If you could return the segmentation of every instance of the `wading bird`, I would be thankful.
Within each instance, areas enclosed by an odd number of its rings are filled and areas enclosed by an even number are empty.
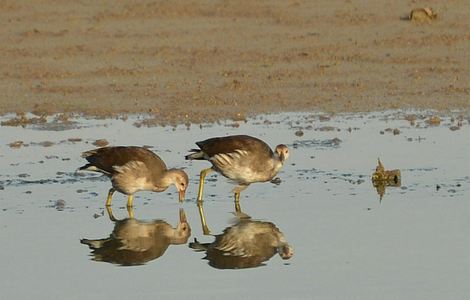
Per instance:
[[[177,169],[168,169],[162,159],[153,152],[145,148],[132,146],[130,147],[119,146],[115,147],[105,147],[83,152],[81,156],[89,162],[78,170],[83,170],[99,172],[105,174],[111,179],[112,187],[109,191],[106,202],[106,206],[110,206],[112,201],[112,195],[116,190],[128,196],[127,207],[133,206],[133,194],[139,191],[149,191],[160,192],[165,191],[171,184],[175,185],[179,193],[179,201],[183,202],[188,184],[188,176],[183,170]]]
[[[235,202],[239,203],[240,192],[246,188],[252,183],[270,181],[278,173],[289,154],[288,147],[282,144],[277,145],[274,152],[271,149],[266,143],[259,139],[245,135],[234,135],[236,136],[218,137],[209,139],[195,143],[200,149],[191,149],[190,152],[194,152],[184,157],[188,160],[206,160],[212,163],[212,167],[205,169],[200,172],[200,181],[197,201],[202,201],[205,175],[214,170],[238,184],[233,191],[235,194]]]

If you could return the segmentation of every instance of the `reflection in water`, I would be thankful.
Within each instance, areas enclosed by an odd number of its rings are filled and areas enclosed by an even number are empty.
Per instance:
[[[260,266],[277,253],[284,259],[290,259],[293,255],[293,249],[287,242],[282,232],[271,222],[259,221],[252,220],[251,218],[240,211],[237,211],[237,223],[226,228],[223,233],[215,236],[215,241],[211,243],[199,243],[196,238],[194,242],[189,244],[189,247],[198,251],[206,251],[205,259],[207,259],[212,267],[220,269],[231,269],[250,268]],[[202,204],[199,210],[203,212]],[[206,227],[204,218],[203,228]]]
[[[109,218],[115,222],[114,229],[109,238],[99,239],[96,240],[82,239],[81,243],[89,246],[92,251],[93,260],[98,261],[102,261],[127,266],[141,265],[158,258],[164,254],[169,245],[186,244],[191,233],[191,229],[187,221],[184,210],[180,209],[179,214],[180,220],[175,229],[164,220],[144,221],[134,219],[132,207],[129,210],[129,218],[121,220],[116,220],[112,213],[111,208],[108,208]]]
[[[375,171],[372,176],[372,182],[374,187],[375,187],[380,199],[378,200],[381,202],[385,192],[387,186],[396,187],[401,187],[401,173],[399,169],[391,170],[385,170],[385,169],[379,157],[378,164]]]
[[[392,182],[373,182],[373,185],[376,190],[378,195],[379,195],[379,201],[381,202],[386,190],[386,187],[399,187],[401,186],[401,182],[400,181],[396,182],[390,181]]]

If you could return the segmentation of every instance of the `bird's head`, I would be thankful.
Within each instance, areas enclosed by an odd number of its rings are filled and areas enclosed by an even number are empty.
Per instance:
[[[184,210],[181,208],[179,211],[179,222],[174,232],[174,235],[172,239],[172,244],[182,244],[186,243],[188,239],[191,234],[191,228],[187,220]]]
[[[289,156],[289,150],[287,146],[283,144],[281,144],[276,146],[275,151],[279,157],[281,162],[283,163]]]
[[[282,259],[286,260],[291,258],[292,257],[294,253],[293,249],[290,245],[286,244],[283,245],[277,248],[277,252],[278,252]]]
[[[185,193],[188,186],[189,180],[188,176],[183,170],[179,169],[170,169],[165,177],[165,186],[168,186],[172,184],[175,185],[176,188],[179,194],[179,202],[183,202],[185,198]]]

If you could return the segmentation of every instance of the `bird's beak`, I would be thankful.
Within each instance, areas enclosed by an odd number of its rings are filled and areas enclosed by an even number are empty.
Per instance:
[[[184,210],[181,208],[179,211],[180,224],[181,223],[187,222],[187,220]]]
[[[282,151],[279,156],[280,157],[280,161],[283,162],[285,161],[285,155]]]
[[[179,190],[179,202],[183,202],[185,199],[185,190]]]

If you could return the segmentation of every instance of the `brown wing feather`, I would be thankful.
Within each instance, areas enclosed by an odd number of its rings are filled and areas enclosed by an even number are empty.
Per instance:
[[[139,147],[130,147],[119,146],[115,147],[105,147],[83,152],[82,155],[89,163],[89,164],[110,174],[115,174],[114,166],[122,166],[131,161],[142,161],[147,167],[147,168],[153,171],[159,171],[163,172],[167,169],[165,164],[161,158],[153,152],[145,148]]]
[[[269,146],[263,141],[259,139],[249,136],[245,135],[234,135],[236,136],[218,137],[209,139],[202,141],[196,143],[204,153],[211,157],[217,154],[231,153],[238,149],[247,151],[252,153],[256,153],[259,158],[269,157],[270,159],[273,155],[273,152]]]

